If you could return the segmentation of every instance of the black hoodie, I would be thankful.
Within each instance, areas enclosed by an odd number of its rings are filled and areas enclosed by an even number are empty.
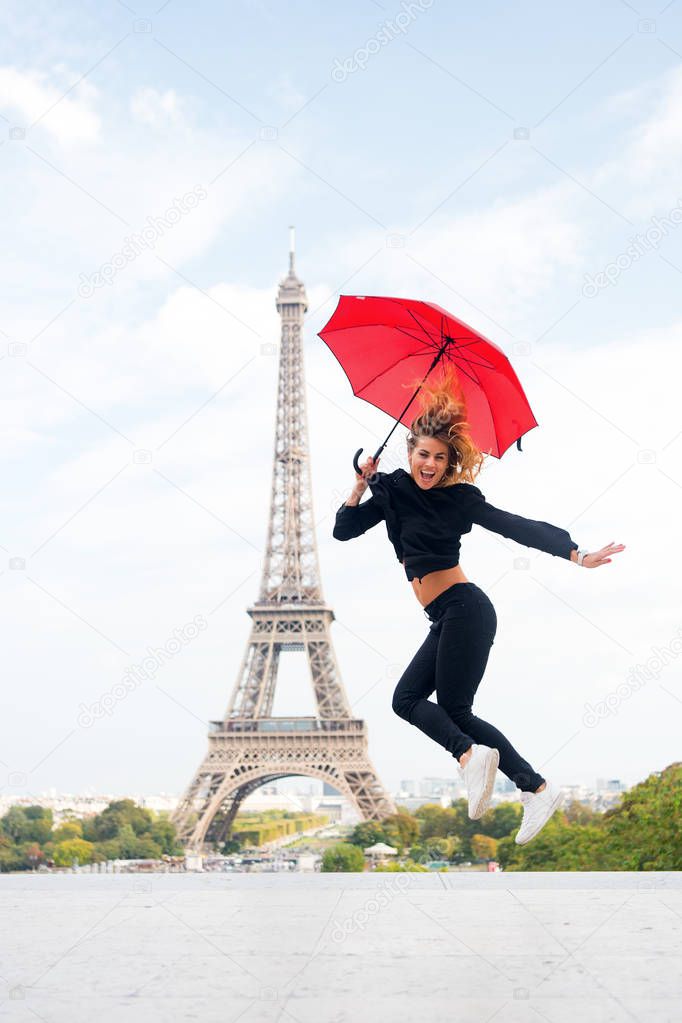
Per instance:
[[[356,506],[341,505],[336,514],[333,537],[339,540],[347,540],[362,534],[381,520],[385,520],[389,539],[393,545],[398,559],[404,566],[408,580],[422,579],[427,573],[459,565],[460,536],[470,531],[474,523],[524,545],[567,559],[578,546],[567,531],[547,522],[529,519],[497,508],[488,503],[478,487],[465,483],[425,490],[421,489],[409,473],[400,468],[391,473],[377,472],[368,487],[373,496]]]

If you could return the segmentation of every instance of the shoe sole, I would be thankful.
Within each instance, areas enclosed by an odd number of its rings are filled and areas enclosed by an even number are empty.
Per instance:
[[[473,812],[469,809],[469,818],[472,820],[477,820],[481,818],[488,807],[494,786],[496,774],[499,763],[499,751],[496,749],[492,749],[488,762],[488,772],[484,789]]]
[[[524,845],[531,841],[539,832],[551,818],[556,810],[561,805],[564,800],[564,792],[559,792],[552,802],[549,812],[545,818],[535,829],[535,830],[521,841],[518,841],[518,835],[515,840],[517,845]]]

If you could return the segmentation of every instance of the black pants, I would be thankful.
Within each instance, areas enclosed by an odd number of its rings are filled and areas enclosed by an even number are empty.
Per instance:
[[[393,711],[424,732],[458,758],[475,742],[498,749],[500,756],[499,769],[523,791],[535,792],[545,779],[524,760],[498,728],[472,714],[473,699],[484,673],[497,628],[496,612],[488,596],[473,582],[453,584],[423,609],[432,623],[428,635],[399,680],[393,696]],[[436,690],[437,704],[427,699]]]

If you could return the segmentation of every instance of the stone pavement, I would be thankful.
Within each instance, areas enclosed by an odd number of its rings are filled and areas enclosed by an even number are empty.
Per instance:
[[[682,873],[453,873],[308,874],[0,875],[0,1021],[63,1023],[149,1023],[190,1020],[205,1023],[422,1023],[543,1023],[673,1023],[682,1020]]]

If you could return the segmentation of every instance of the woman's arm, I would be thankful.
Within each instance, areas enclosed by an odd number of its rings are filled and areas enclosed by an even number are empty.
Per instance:
[[[360,475],[356,474],[356,483],[347,501],[337,510],[335,524],[333,531],[333,538],[340,540],[347,540],[361,535],[384,518],[384,512],[381,506],[373,496],[361,505],[360,501],[368,485],[368,477],[375,472],[379,461],[374,459],[370,456],[360,467],[362,471]]]
[[[357,497],[354,504],[343,503],[337,511],[333,532],[333,538],[340,540],[347,540],[362,534],[375,525],[384,518],[383,509],[373,496],[361,504],[357,503]],[[349,500],[353,500],[352,496]]]
[[[578,549],[578,545],[566,530],[541,520],[534,520],[497,508],[486,501],[485,497],[477,487],[468,485],[472,496],[469,512],[472,522],[524,545],[569,560],[577,560],[572,552]]]

